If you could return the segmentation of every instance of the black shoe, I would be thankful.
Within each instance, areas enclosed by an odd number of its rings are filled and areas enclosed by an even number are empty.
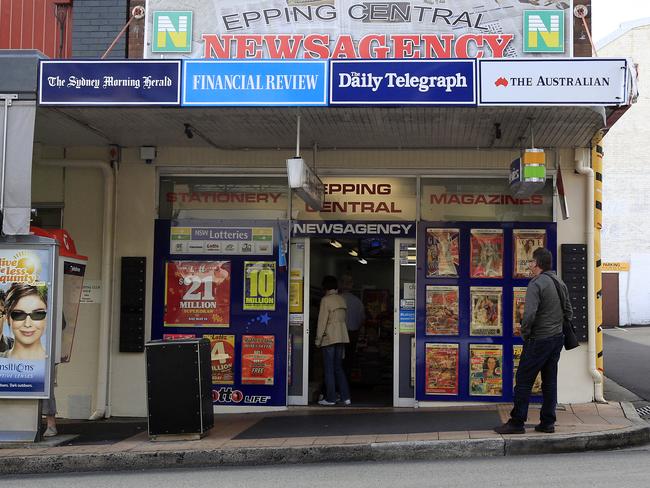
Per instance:
[[[519,426],[512,423],[509,421],[502,425],[494,428],[494,431],[499,434],[523,434],[526,432],[524,426]]]
[[[555,428],[553,424],[549,424],[545,425],[540,423],[540,424],[536,425],[534,429],[535,431],[543,433],[553,433],[555,432]]]

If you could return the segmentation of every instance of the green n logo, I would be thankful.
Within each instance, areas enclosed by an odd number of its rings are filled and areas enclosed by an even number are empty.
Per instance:
[[[523,28],[524,40],[523,52],[564,52],[564,10],[534,10],[532,11],[524,11],[524,24]]]
[[[191,44],[192,34],[192,11],[161,11],[159,12],[154,12],[152,42],[152,52],[191,52],[192,48]]]

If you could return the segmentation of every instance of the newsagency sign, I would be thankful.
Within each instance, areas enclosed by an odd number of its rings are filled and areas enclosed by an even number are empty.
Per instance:
[[[581,59],[565,60],[479,60],[480,96],[479,105],[623,105],[628,103],[627,92],[628,67],[626,59]]]
[[[147,0],[144,58],[186,56],[191,58],[248,59],[342,59],[495,58],[533,56],[571,57],[572,53],[572,0],[557,2],[539,2],[531,0],[504,0],[484,2],[469,0],[414,0],[380,1],[348,0],[271,0],[248,2],[237,0],[185,0],[180,11],[178,0]]]

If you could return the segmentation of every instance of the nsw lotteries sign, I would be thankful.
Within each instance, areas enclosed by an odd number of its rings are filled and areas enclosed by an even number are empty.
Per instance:
[[[184,78],[183,105],[190,106],[275,106],[327,105],[327,63],[323,61],[295,60],[260,61],[223,61],[189,60],[184,62]]]
[[[505,58],[524,57],[530,54],[538,56],[572,56],[571,40],[572,0],[541,2],[530,0],[504,0],[481,2],[470,0],[381,0],[270,0],[251,2],[236,0],[186,0],[182,2],[183,11],[178,10],[178,0],[147,0],[146,35],[144,58],[184,54],[192,58],[241,59],[344,59]]]
[[[373,61],[340,60],[331,61],[330,82],[330,104],[361,104],[365,105],[376,104],[393,104],[476,105],[475,60],[445,60]]]
[[[627,82],[628,76],[627,61],[623,59],[590,59],[583,58],[568,60],[479,60],[480,95],[479,104],[484,105],[621,105],[627,103]]]

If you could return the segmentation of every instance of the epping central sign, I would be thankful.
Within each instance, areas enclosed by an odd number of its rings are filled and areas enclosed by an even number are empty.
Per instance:
[[[186,0],[182,5],[189,10],[179,11],[177,0],[148,0],[145,57],[186,56],[193,58],[236,59],[351,59],[506,58],[529,56],[531,52],[538,56],[571,56],[571,15],[572,1],[555,2],[546,6],[535,5],[534,0],[501,0],[497,2],[475,2],[471,0],[370,1],[356,0],[256,0],[244,2],[237,0]]]

